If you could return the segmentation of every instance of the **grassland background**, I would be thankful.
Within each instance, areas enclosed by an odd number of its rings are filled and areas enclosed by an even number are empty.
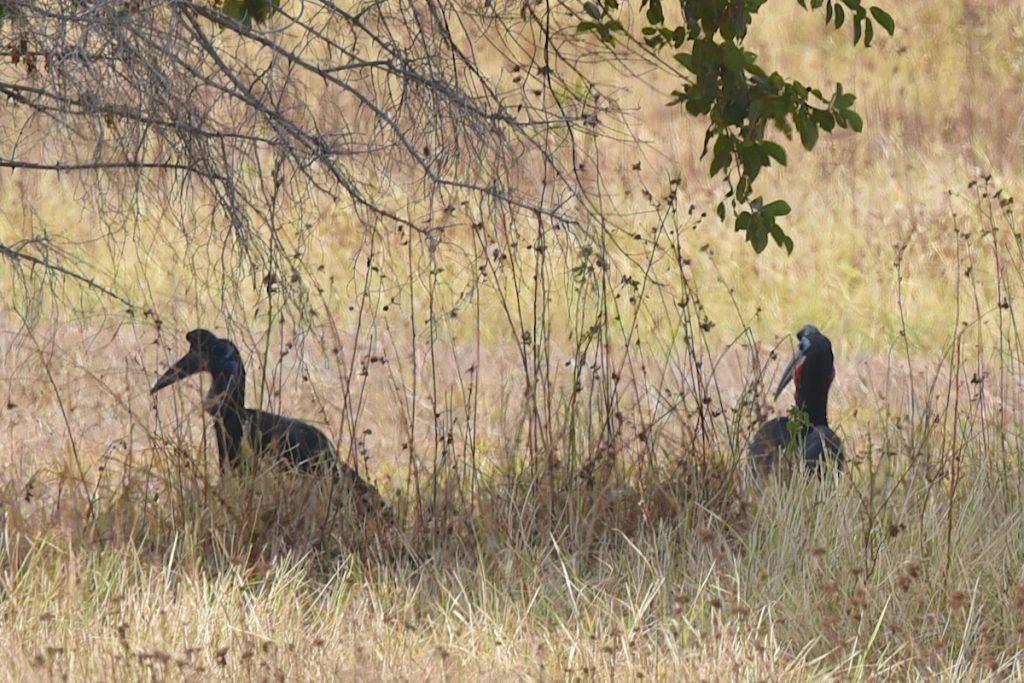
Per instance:
[[[1024,262],[1009,196],[1020,195],[1024,143],[1024,8],[1015,3],[910,1],[889,7],[900,29],[865,51],[791,2],[771,1],[750,40],[767,66],[823,86],[837,79],[856,93],[866,132],[828,136],[809,155],[790,143],[790,168],[769,173],[764,193],[789,199],[795,251],[757,254],[710,215],[720,190],[699,158],[702,126],[663,104],[672,84],[605,71],[644,146],[603,142],[590,150],[619,214],[632,216],[638,233],[656,232],[664,193],[680,178],[678,242],[689,260],[686,280],[701,303],[686,314],[714,325],[692,335],[698,358],[686,356],[686,322],[672,306],[682,292],[667,285],[633,313],[648,351],[624,367],[616,467],[587,494],[561,497],[518,460],[527,442],[517,332],[500,311],[501,286],[472,287],[480,255],[457,238],[472,218],[456,214],[452,239],[409,269],[400,235],[385,236],[375,252],[398,283],[367,286],[367,247],[346,205],[323,205],[306,258],[324,293],[313,332],[281,323],[258,275],[240,271],[238,299],[200,276],[222,248],[214,225],[187,249],[155,219],[141,235],[98,240],[96,201],[71,178],[20,172],[0,175],[0,243],[46,233],[89,273],[152,312],[145,316],[68,283],[41,287],[5,262],[0,329],[0,460],[3,464],[0,635],[9,655],[0,664],[6,679],[217,678],[476,680],[543,679],[761,680],[1019,677],[1024,614],[1021,364],[1024,360],[1016,319]],[[196,380],[154,403],[147,391],[157,373],[184,350],[183,332],[197,325],[232,334],[249,362],[250,400],[323,425],[398,508],[417,565],[387,561],[350,536],[326,555],[316,535],[324,501],[267,472],[253,481],[221,481],[212,471]],[[851,473],[824,489],[803,483],[752,492],[740,477],[746,435],[772,410],[766,397],[795,328],[813,321],[832,338],[838,362],[830,415],[851,447]],[[575,381],[598,403],[603,379],[588,374],[574,333],[594,320],[570,285],[575,246],[557,252],[568,263],[553,290],[549,352],[554,412],[588,414],[588,403],[564,408]],[[709,440],[693,442],[696,384],[715,399]],[[553,453],[555,460],[605,447],[584,428],[581,443]],[[628,256],[648,251],[621,249],[616,273],[633,274]],[[432,312],[476,309],[427,326]],[[374,313],[357,331],[367,293]],[[419,275],[435,263],[445,270],[432,278]]]

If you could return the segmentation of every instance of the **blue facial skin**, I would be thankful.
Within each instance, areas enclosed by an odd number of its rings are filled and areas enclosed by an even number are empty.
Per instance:
[[[235,376],[239,371],[239,360],[237,351],[231,342],[220,341],[212,348],[212,355],[221,360],[220,366],[228,376]]]

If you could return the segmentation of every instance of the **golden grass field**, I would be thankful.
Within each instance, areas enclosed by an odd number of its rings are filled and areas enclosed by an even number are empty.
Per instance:
[[[3,680],[373,680],[448,681],[567,680],[1002,680],[1024,678],[1024,346],[1017,317],[1024,292],[1024,246],[1011,198],[1024,191],[1024,7],[985,0],[886,3],[898,30],[865,51],[790,0],[771,0],[750,38],[764,66],[824,87],[838,80],[857,94],[865,131],[824,136],[811,154],[789,142],[789,168],[768,171],[761,190],[793,205],[784,225],[797,244],[792,256],[773,246],[759,256],[712,213],[721,189],[699,158],[703,125],[664,105],[672,84],[597,67],[593,77],[614,82],[634,133],[651,145],[589,142],[589,160],[624,223],[608,253],[615,278],[604,295],[576,241],[554,238],[545,261],[522,247],[484,283],[475,277],[495,246],[472,241],[469,212],[453,214],[453,236],[432,253],[389,234],[367,246],[347,206],[323,206],[307,251],[310,280],[322,288],[315,317],[291,318],[254,272],[238,270],[233,291],[203,274],[222,256],[216,229],[200,228],[189,246],[147,205],[140,233],[102,236],[95,197],[67,175],[0,172],[0,245],[47,233],[85,273],[140,304],[138,312],[67,281],[47,281],[0,260],[0,637]],[[221,478],[198,378],[150,397],[154,378],[185,351],[184,332],[200,325],[232,336],[249,365],[249,403],[301,417],[323,428],[396,509],[398,529],[323,524],[339,501],[316,483],[273,470]],[[813,322],[832,339],[838,364],[829,415],[848,445],[850,467],[832,481],[750,486],[742,455],[758,421],[788,408],[789,392],[773,406],[769,400],[797,328]],[[679,216],[668,216],[664,196],[678,177]],[[600,310],[609,311],[602,335],[586,336]],[[641,291],[621,283],[626,275],[645,283]]]

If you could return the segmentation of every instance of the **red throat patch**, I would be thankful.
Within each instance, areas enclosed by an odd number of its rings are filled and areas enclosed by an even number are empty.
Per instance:
[[[804,357],[799,360],[794,368],[793,374],[794,394],[794,400],[798,402],[800,394],[801,380],[802,373],[806,358]]]

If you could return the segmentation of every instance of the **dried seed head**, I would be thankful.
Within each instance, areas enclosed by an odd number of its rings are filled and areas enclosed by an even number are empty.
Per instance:
[[[698,540],[702,543],[708,544],[715,540],[716,535],[713,529],[705,527],[698,527],[695,531]]]
[[[1015,608],[1019,611],[1024,611],[1024,584],[1018,584],[1014,590],[1014,598],[1013,603]]]
[[[828,593],[834,593],[839,590],[840,584],[838,580],[834,579],[823,579],[820,583],[820,588],[823,592]]]

